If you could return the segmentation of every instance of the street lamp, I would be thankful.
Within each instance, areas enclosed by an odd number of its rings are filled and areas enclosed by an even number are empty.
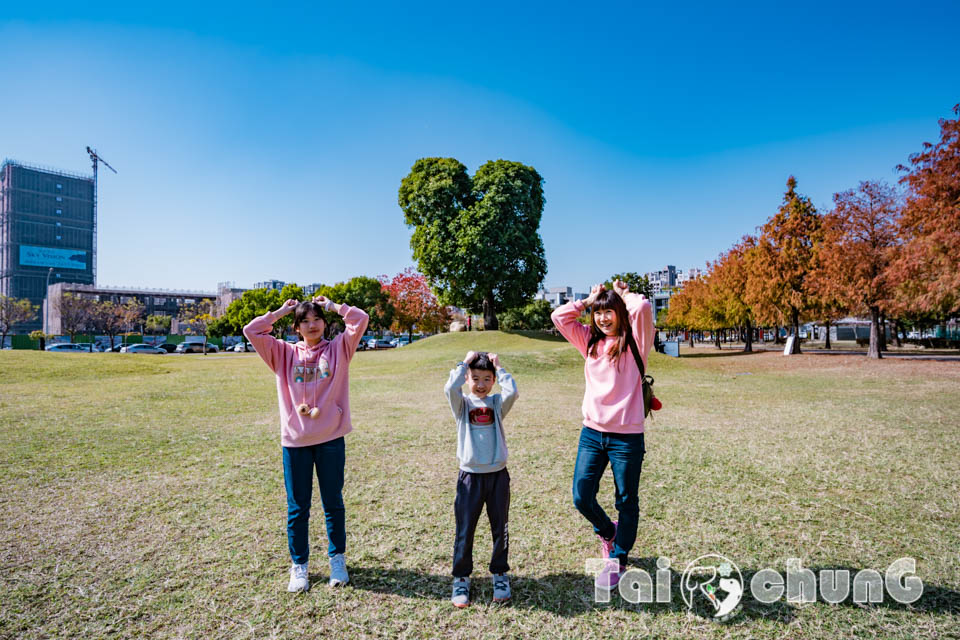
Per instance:
[[[49,308],[51,303],[49,295],[49,286],[50,278],[54,271],[54,267],[50,267],[48,273],[46,281],[46,289],[45,294],[46,302],[45,307],[43,332],[46,333],[48,332],[49,322]]]

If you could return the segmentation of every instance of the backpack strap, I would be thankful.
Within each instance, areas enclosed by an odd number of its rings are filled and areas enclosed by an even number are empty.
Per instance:
[[[632,328],[628,325],[626,332],[626,339],[640,372],[640,377],[642,381],[645,377],[645,368],[632,332]]]

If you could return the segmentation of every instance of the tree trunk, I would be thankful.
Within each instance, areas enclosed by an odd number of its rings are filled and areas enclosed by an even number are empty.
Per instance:
[[[870,330],[870,335],[868,353],[868,357],[878,359],[882,358],[879,339],[880,328],[879,321],[879,308],[875,306],[870,308],[871,319]]]
[[[485,295],[483,302],[484,328],[486,330],[498,330],[498,323],[496,315],[494,311],[494,305],[492,293]]]
[[[695,348],[694,339],[694,333],[691,329],[687,332],[689,340],[689,345],[691,349]]]
[[[793,336],[795,337],[791,354],[801,354],[799,330],[799,309],[792,309],[792,328]]]
[[[714,339],[715,345],[717,349],[722,349],[720,331],[718,330],[714,332]]]
[[[744,333],[744,337],[745,345],[743,351],[746,352],[752,352],[752,330],[751,323],[747,319]]]
[[[825,349],[831,349],[830,334],[830,324],[829,320],[825,322],[825,329],[826,333],[825,342]]]
[[[901,331],[905,334],[903,330],[903,326],[900,320],[898,319],[894,321],[894,329],[896,345],[898,347],[902,347]]]
[[[887,326],[885,313],[880,313],[879,328],[880,329],[879,336],[879,347],[880,351],[887,351],[886,328]]]

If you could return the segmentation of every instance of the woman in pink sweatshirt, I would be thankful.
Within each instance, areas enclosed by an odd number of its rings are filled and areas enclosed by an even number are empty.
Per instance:
[[[647,358],[654,339],[654,327],[651,303],[642,295],[629,292],[626,285],[618,280],[609,291],[602,285],[594,285],[588,299],[566,303],[552,313],[553,323],[564,337],[573,344],[585,359],[584,370],[586,385],[582,406],[583,422],[573,480],[573,504],[592,525],[601,542],[603,557],[608,559],[603,569],[596,577],[596,587],[607,590],[615,589],[626,566],[627,556],[636,539],[639,513],[638,498],[639,481],[644,453],[644,408],[640,371],[630,345],[633,340],[646,369]],[[600,480],[609,462],[615,485],[615,505],[620,520],[614,523],[596,501]],[[591,310],[589,327],[579,323],[578,318],[589,306]]]
[[[331,586],[343,585],[349,581],[345,560],[345,512],[342,495],[345,459],[344,436],[352,430],[349,402],[349,364],[368,324],[368,315],[361,309],[335,303],[320,295],[309,302],[286,301],[279,309],[256,318],[243,328],[244,334],[267,365],[276,375],[279,406],[284,475],[288,509],[288,543],[292,561],[288,591],[308,591],[308,527],[311,504],[314,467],[317,475],[326,522]],[[274,322],[295,311],[293,327],[301,336],[301,341],[291,344],[271,336]],[[330,341],[324,339],[325,324],[323,311],[334,311],[343,317],[346,329]]]

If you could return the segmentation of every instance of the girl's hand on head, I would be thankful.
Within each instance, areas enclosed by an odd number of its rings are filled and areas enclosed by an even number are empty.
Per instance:
[[[326,311],[330,311],[332,309],[333,303],[331,300],[322,295],[313,298],[313,302],[322,305]]]
[[[616,293],[622,297],[630,291],[628,285],[619,279],[613,282],[613,288]]]
[[[293,312],[299,303],[299,301],[292,299],[287,299],[283,304],[278,311],[278,315],[281,317]]]
[[[496,369],[500,369],[501,365],[499,359],[498,354],[494,353],[488,353],[488,357],[493,365],[494,365]]]
[[[596,284],[591,287],[591,293],[585,301],[584,299],[584,306],[592,306],[596,301],[598,297],[605,289],[604,284]]]

